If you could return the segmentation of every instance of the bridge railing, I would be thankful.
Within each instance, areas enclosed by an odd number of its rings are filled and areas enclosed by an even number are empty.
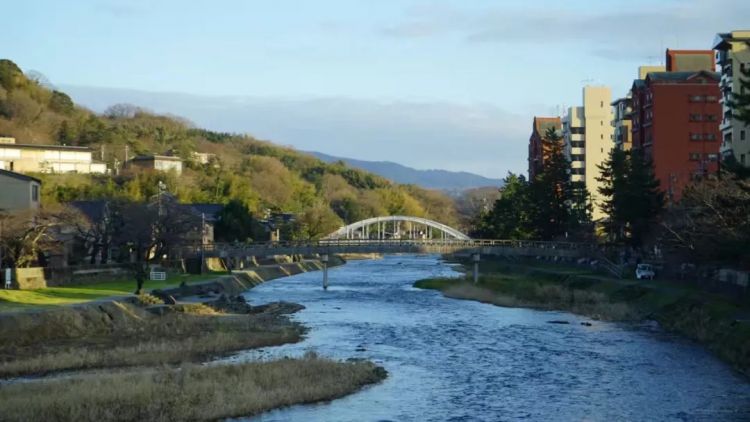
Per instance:
[[[215,253],[225,251],[239,252],[245,250],[254,254],[266,253],[270,255],[274,254],[274,250],[302,248],[328,248],[352,246],[376,246],[391,247],[395,249],[408,246],[438,247],[467,248],[490,247],[526,248],[545,249],[578,250],[591,249],[595,246],[587,243],[546,241],[511,240],[493,239],[473,239],[469,240],[447,239],[388,239],[384,240],[368,239],[333,239],[329,240],[295,240],[267,242],[219,243],[200,245],[188,245],[182,248],[184,254]]]

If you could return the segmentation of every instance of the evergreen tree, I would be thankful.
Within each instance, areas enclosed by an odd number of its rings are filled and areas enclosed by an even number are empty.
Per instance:
[[[530,222],[529,184],[524,177],[510,173],[505,179],[500,198],[495,201],[492,210],[481,218],[479,231],[481,236],[499,239],[526,239],[533,238],[535,234]]]
[[[615,148],[610,151],[609,158],[598,166],[600,174],[596,179],[601,183],[597,192],[604,198],[601,208],[607,216],[603,223],[604,230],[610,242],[619,243],[625,240],[625,232],[628,225],[628,216],[626,212],[628,198],[627,177],[630,171],[630,152]]]
[[[530,202],[531,222],[541,239],[550,240],[565,236],[572,230],[578,227],[579,223],[574,216],[573,208],[584,209],[585,204],[574,203],[583,199],[582,195],[574,196],[573,184],[570,180],[570,163],[563,151],[563,143],[561,137],[554,128],[550,128],[546,131],[543,141],[544,166],[542,170],[531,183],[530,190],[531,201]]]
[[[630,167],[626,185],[627,191],[624,206],[630,229],[630,245],[637,247],[642,246],[645,237],[654,225],[664,207],[664,194],[660,188],[659,182],[654,173],[652,161],[646,158],[641,150],[633,150],[630,155]]]

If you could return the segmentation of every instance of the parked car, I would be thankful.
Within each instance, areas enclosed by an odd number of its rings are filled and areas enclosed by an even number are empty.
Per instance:
[[[655,276],[655,272],[652,265],[648,264],[638,264],[636,270],[636,278],[639,280],[646,279],[653,280]]]

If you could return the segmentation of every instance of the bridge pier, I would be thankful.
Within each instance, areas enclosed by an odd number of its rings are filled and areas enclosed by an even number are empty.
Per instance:
[[[473,267],[473,280],[474,284],[478,284],[479,273],[479,269],[480,253],[473,253],[472,255]]]
[[[329,258],[328,254],[322,254],[321,257],[321,261],[323,265],[323,289],[327,291],[328,285],[328,264]]]

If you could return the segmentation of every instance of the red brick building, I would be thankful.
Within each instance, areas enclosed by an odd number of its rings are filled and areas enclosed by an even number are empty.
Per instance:
[[[719,74],[708,71],[660,72],[649,73],[645,80],[636,80],[632,88],[633,108],[632,121],[633,147],[642,149],[648,157],[653,160],[654,171],[669,202],[678,202],[684,189],[695,178],[717,171],[720,142],[719,122],[721,117]]]
[[[545,160],[549,152],[545,150],[543,141],[545,134],[549,128],[553,128],[560,134],[562,130],[562,123],[560,117],[534,117],[532,132],[529,142],[528,165],[529,180],[533,180],[536,176],[543,168]]]

